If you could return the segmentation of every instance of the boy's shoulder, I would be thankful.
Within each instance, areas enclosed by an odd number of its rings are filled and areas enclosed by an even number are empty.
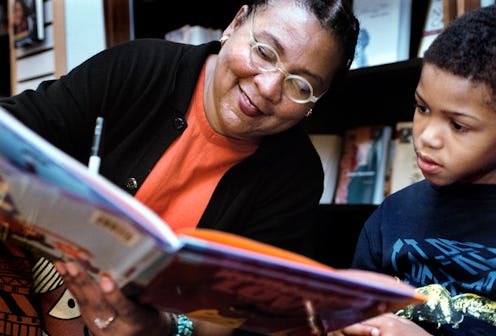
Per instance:
[[[399,190],[387,196],[384,200],[384,202],[390,202],[400,200],[402,200],[406,198],[410,199],[414,198],[421,197],[421,193],[426,192],[424,191],[432,190],[433,186],[429,181],[423,179],[416,182],[407,186],[406,186]]]

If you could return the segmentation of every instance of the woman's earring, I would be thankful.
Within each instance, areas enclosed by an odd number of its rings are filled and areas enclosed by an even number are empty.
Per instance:
[[[219,41],[221,44],[222,45],[227,41],[228,37],[229,36],[225,36],[225,35],[221,37]]]
[[[313,111],[311,108],[305,115],[305,117],[310,117],[312,115]]]

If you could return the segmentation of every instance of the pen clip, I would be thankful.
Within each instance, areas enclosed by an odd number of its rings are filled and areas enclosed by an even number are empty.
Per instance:
[[[88,163],[88,167],[90,171],[94,173],[98,173],[100,165],[100,161],[99,152],[103,129],[103,121],[104,121],[103,117],[97,117],[94,132],[93,140],[91,148],[90,157]]]

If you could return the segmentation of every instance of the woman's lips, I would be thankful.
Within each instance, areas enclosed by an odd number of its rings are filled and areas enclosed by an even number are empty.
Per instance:
[[[247,95],[242,91],[241,92],[239,101],[239,105],[241,112],[250,117],[254,117],[258,116],[262,114],[260,110],[254,105],[251,102]]]
[[[429,158],[420,154],[417,154],[417,163],[418,167],[422,170],[423,173],[429,174],[433,174],[437,173],[441,170],[442,166]]]

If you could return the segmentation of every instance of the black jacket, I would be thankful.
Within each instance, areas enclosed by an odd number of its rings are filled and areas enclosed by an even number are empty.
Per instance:
[[[95,119],[100,115],[106,119],[103,138],[101,174],[116,184],[134,194],[165,150],[187,127],[185,117],[199,74],[208,55],[219,51],[220,43],[213,42],[199,46],[177,44],[158,39],[140,39],[105,50],[86,61],[59,80],[43,82],[36,91],[28,90],[16,96],[0,100],[0,104],[35,131],[72,156],[86,164],[88,159]],[[317,208],[323,188],[323,172],[319,158],[303,128],[299,125],[283,133],[265,138],[255,153],[230,169],[221,179],[199,223],[199,227],[210,228],[231,232],[288,249],[297,251],[310,214]]]

